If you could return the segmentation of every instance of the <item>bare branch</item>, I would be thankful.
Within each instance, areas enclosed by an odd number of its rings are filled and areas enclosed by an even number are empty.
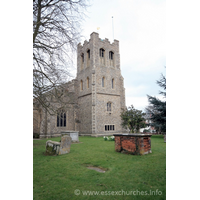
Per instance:
[[[52,110],[50,102],[52,99],[51,95],[62,107],[63,100],[60,91],[63,91],[64,83],[71,77],[69,69],[72,64],[71,52],[74,52],[81,37],[81,23],[84,17],[84,13],[87,7],[87,0],[33,0],[33,96],[35,100],[41,104],[43,108],[47,109]]]

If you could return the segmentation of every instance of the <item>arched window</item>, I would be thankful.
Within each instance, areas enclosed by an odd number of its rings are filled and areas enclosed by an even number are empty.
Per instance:
[[[114,54],[111,50],[109,53],[109,62],[110,66],[114,67]]]
[[[105,87],[105,77],[102,77],[102,87]]]
[[[112,60],[113,60],[114,54],[111,50],[109,53],[109,59]]]
[[[87,67],[91,66],[90,65],[90,49],[88,49],[87,52]]]
[[[61,110],[57,112],[57,127],[66,127],[66,113],[62,110]]]
[[[114,77],[111,82],[111,86],[113,90],[114,88]]]
[[[99,51],[100,55],[100,57],[103,57],[101,58],[105,57],[105,51],[102,47]]]
[[[83,88],[83,81],[81,79],[80,84],[80,89],[82,92]]]
[[[89,88],[89,77],[87,77],[87,88]]]
[[[111,102],[108,102],[107,105],[107,111],[111,111]]]
[[[102,47],[99,51],[100,60],[100,64],[105,65],[105,51]]]
[[[82,52],[81,57],[81,69],[83,69],[84,65],[84,54]]]

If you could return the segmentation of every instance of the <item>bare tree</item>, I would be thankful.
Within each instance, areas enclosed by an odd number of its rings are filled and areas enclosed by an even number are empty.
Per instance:
[[[72,64],[72,54],[76,51],[77,44],[81,37],[81,24],[84,17],[84,12],[87,7],[87,0],[33,0],[33,93],[34,103],[40,104],[48,111],[54,111],[49,101],[52,96],[62,103],[61,99],[63,88],[62,89],[63,84],[67,82],[71,76],[70,73],[69,68]]]

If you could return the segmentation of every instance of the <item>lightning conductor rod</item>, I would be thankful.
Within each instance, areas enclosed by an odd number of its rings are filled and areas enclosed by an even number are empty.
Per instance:
[[[114,27],[113,16],[112,17],[112,25],[113,37],[113,42],[114,40]]]

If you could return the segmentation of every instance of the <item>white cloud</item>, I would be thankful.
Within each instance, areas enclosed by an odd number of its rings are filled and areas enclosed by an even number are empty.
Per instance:
[[[135,109],[142,110],[144,111],[145,107],[148,106],[148,101],[147,96],[142,96],[144,97],[126,97],[126,105],[127,107],[131,105],[133,105]]]
[[[144,85],[138,85],[140,86],[135,87],[137,86],[131,86],[133,87],[128,86],[130,87],[127,86],[125,89],[126,95],[127,97],[134,96],[138,96],[145,92],[146,89],[147,91],[147,87]]]
[[[127,105],[135,104],[137,109],[141,108],[142,109],[148,105],[146,94],[154,95],[158,94],[158,88],[155,83],[158,80],[166,65],[166,55],[165,50],[166,46],[165,37],[166,27],[165,29],[166,1],[164,0],[122,0],[100,0],[93,0],[92,5],[89,9],[89,17],[83,25],[84,30],[83,35],[85,35],[88,41],[92,32],[97,32],[97,27],[100,27],[99,33],[99,37],[103,39],[107,37],[111,43],[113,39],[112,24],[112,15],[114,18],[114,38],[120,41],[120,53],[121,69],[125,84],[126,92]]]
[[[149,104],[147,96],[143,96],[139,97],[135,96],[136,97],[130,96],[126,96],[126,106],[128,107],[132,105],[133,105],[135,109],[141,110],[145,111],[145,106],[146,108]],[[167,100],[162,97],[164,96],[158,95],[157,95],[156,97],[161,100],[164,101],[162,100]]]
[[[131,4],[121,4],[122,8],[121,7],[121,12],[129,12],[129,18],[125,21],[129,26],[125,28],[126,33],[122,33],[121,48],[121,58],[123,66],[130,65],[130,63],[135,63],[134,70],[149,70],[148,66],[154,64],[156,60],[161,59],[159,58],[165,56],[165,31],[166,33],[165,26],[165,2],[160,4],[156,4],[155,1],[130,1]],[[127,37],[123,37],[124,34]]]

